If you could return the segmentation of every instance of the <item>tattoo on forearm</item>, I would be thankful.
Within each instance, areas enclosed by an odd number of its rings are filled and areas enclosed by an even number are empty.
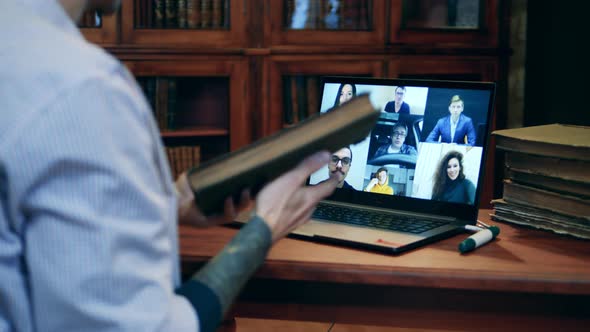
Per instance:
[[[267,224],[259,217],[255,216],[243,227],[225,248],[197,273],[193,278],[208,286],[218,296],[222,310],[222,316],[228,310],[233,301],[247,281],[263,262],[272,243],[272,239],[271,232]]]

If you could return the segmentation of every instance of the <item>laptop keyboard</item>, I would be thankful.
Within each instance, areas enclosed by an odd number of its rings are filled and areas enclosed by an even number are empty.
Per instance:
[[[412,233],[417,234],[448,224],[448,222],[444,221],[426,219],[413,216],[403,215],[394,215],[387,213],[332,205],[329,204],[319,203],[312,216],[315,219],[334,221],[341,223],[368,227],[386,230]]]

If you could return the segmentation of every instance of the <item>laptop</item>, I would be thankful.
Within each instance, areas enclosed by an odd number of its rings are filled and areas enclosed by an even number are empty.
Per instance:
[[[312,220],[294,231],[291,236],[312,240],[396,254],[463,232],[466,224],[475,226],[483,184],[485,160],[494,103],[495,83],[477,82],[346,77],[323,77],[320,112],[329,112],[341,102],[346,102],[351,95],[368,93],[372,103],[383,112],[371,132],[363,141],[334,152],[328,165],[311,175],[307,185],[315,185],[326,180],[331,172],[340,172],[345,175],[344,182],[332,195],[320,203],[312,216]]]

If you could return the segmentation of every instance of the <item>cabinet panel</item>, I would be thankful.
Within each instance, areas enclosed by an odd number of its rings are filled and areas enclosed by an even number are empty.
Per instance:
[[[318,111],[321,104],[321,93],[320,80],[321,76],[358,76],[377,77],[382,76],[384,67],[382,59],[378,57],[341,56],[337,57],[313,56],[272,56],[266,60],[265,65],[263,94],[263,111],[261,115],[261,121],[260,135],[268,135],[297,122]]]
[[[393,59],[389,62],[388,73],[388,77],[427,79],[456,80],[483,81],[497,81],[497,61],[493,58],[488,57],[450,56],[406,56]]]
[[[137,78],[155,113],[162,135],[166,142],[211,141],[217,150],[211,154],[218,154],[244,146],[252,141],[252,113],[248,106],[250,102],[248,87],[244,78],[248,75],[247,61],[241,59],[212,61],[198,56],[191,59],[164,59],[160,61],[146,60],[126,60],[125,64]],[[222,147],[224,141],[229,145]]]
[[[98,44],[114,44],[118,41],[117,28],[117,15],[103,16],[99,13],[94,11],[87,11],[82,16],[78,24],[84,37],[90,42]]]
[[[122,16],[122,42],[127,44],[189,47],[193,46],[226,47],[232,46],[237,47],[246,45],[246,19],[248,14],[245,1],[217,0],[180,0],[176,1],[162,0],[137,0],[122,2],[121,8]]]
[[[332,45],[382,45],[385,40],[386,20],[385,13],[386,2],[382,0],[346,0],[342,1],[328,0],[290,0],[276,1],[266,0],[265,34],[271,46],[282,45],[302,45],[309,44]]]
[[[499,0],[392,0],[390,11],[390,43],[395,44],[400,43],[413,45],[444,44],[466,47],[496,47],[498,43],[498,31],[499,27],[498,12]]]

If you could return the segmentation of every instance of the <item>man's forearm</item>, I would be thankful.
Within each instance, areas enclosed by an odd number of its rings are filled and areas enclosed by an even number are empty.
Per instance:
[[[193,305],[198,313],[202,331],[214,330],[225,313],[229,308],[233,301],[247,281],[263,262],[272,243],[271,231],[267,225],[261,218],[256,216],[251,219],[249,223],[244,226],[224,249],[192,277],[190,281],[182,285],[176,292],[186,297]]]

